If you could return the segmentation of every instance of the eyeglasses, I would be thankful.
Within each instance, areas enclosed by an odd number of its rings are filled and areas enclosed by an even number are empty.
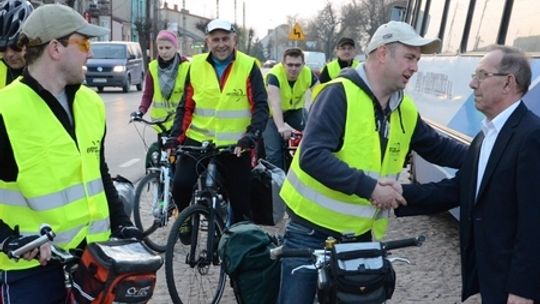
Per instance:
[[[61,40],[70,44],[72,43],[77,45],[78,46],[80,51],[83,52],[87,53],[90,52],[91,48],[91,43],[89,39],[89,38],[70,37],[69,39]]]
[[[482,81],[489,77],[498,76],[507,76],[511,73],[502,73],[494,72],[478,71],[478,72],[471,74],[472,79],[475,79],[479,81]]]
[[[286,66],[289,67],[295,67],[297,68],[303,65],[303,63],[286,63]]]

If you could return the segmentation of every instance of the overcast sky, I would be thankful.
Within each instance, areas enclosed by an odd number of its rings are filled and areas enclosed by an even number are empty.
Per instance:
[[[261,38],[265,36],[268,29],[274,28],[280,24],[286,23],[288,16],[295,16],[300,19],[305,19],[315,17],[319,11],[323,9],[328,0],[268,0],[264,1],[258,0],[236,0],[237,11],[236,16],[238,25],[243,25],[243,18],[242,11],[243,3],[245,3],[246,13],[246,27],[254,29],[257,37]],[[186,9],[193,14],[209,18],[216,18],[216,0],[185,0]],[[219,0],[219,17],[234,22],[235,16],[234,6],[235,0]],[[339,8],[345,3],[350,2],[350,0],[332,0],[331,3],[335,8]],[[179,10],[182,6],[182,0],[168,0],[170,8],[174,4],[178,4]]]

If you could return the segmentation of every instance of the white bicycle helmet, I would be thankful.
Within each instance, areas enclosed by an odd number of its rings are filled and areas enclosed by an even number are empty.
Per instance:
[[[33,10],[32,4],[26,0],[5,0],[0,2],[0,50],[4,50],[9,46],[17,45],[16,44],[24,22],[26,20]]]

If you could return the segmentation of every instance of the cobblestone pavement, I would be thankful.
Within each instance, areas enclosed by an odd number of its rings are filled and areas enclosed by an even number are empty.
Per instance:
[[[410,237],[422,234],[427,237],[422,247],[414,248],[407,248],[394,251],[393,255],[408,258],[412,264],[395,263],[394,267],[397,277],[396,290],[392,298],[388,303],[392,304],[433,303],[447,304],[460,303],[461,284],[459,254],[458,231],[458,224],[448,213],[434,216],[423,216],[404,218],[392,218],[389,232],[386,238],[387,240]],[[171,303],[166,286],[164,268],[159,271],[158,280],[154,296],[150,303],[155,304],[162,304]],[[229,287],[221,303],[227,304],[236,302]],[[470,304],[480,304],[479,297],[475,296],[464,303]],[[272,232],[278,230],[274,227]]]

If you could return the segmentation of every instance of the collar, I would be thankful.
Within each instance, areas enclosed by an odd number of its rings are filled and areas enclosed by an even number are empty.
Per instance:
[[[389,109],[392,111],[396,110],[399,106],[404,96],[404,94],[402,90],[398,90],[391,95],[390,98],[388,105]],[[373,92],[372,86],[370,84],[367,77],[365,69],[365,64],[361,62],[355,70],[362,79],[367,85],[369,89]]]
[[[489,130],[491,129],[495,129],[496,133],[499,133],[508,119],[519,105],[521,102],[521,100],[517,100],[508,107],[494,118],[490,121],[486,118],[483,119],[481,123],[481,128],[485,135],[486,135]]]

